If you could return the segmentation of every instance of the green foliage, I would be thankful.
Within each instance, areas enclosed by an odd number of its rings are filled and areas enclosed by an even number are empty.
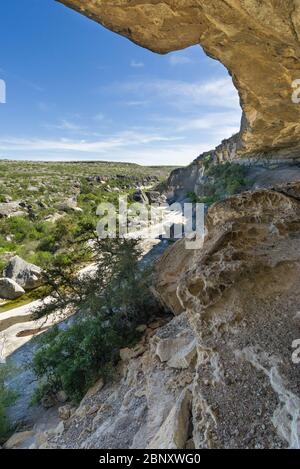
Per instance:
[[[203,164],[205,169],[208,170],[212,163],[213,163],[213,159],[212,155],[208,155],[204,157]]]
[[[199,202],[199,198],[196,194],[195,192],[189,192],[188,191],[187,196],[190,200],[193,203],[197,203]]]
[[[119,349],[130,344],[137,338],[136,327],[157,311],[157,306],[149,289],[151,272],[139,267],[139,252],[136,241],[120,239],[95,240],[94,259],[98,262],[95,274],[91,276],[82,276],[78,274],[70,257],[64,255],[56,259],[55,264],[48,273],[48,283],[52,288],[53,303],[45,305],[39,312],[41,316],[55,310],[61,310],[67,306],[78,312],[72,325],[65,329],[54,328],[39,339],[39,348],[33,360],[32,368],[39,380],[39,387],[35,396],[36,401],[46,393],[51,393],[63,389],[73,401],[78,402],[93,383],[100,377],[106,378],[117,362]],[[77,248],[78,262],[81,255]]]
[[[10,425],[7,416],[7,408],[15,402],[17,395],[6,386],[6,381],[12,373],[14,371],[9,366],[4,364],[0,364],[0,444],[6,440],[9,435],[10,429]]]
[[[207,181],[203,183],[203,187],[202,188],[204,195],[200,197],[193,192],[189,192],[187,195],[192,203],[203,203],[207,205],[210,205],[229,196],[236,194],[245,188],[247,184],[246,173],[246,169],[244,166],[233,163],[227,162],[223,164],[212,164],[212,160],[210,155],[208,155],[205,160],[205,169],[206,167],[205,176],[207,177]]]
[[[246,170],[245,166],[233,163],[227,162],[226,163],[212,166],[211,165],[207,172],[207,176],[213,177],[215,181],[215,193],[221,197],[223,193],[226,196],[232,195],[240,191],[247,183],[245,176]]]
[[[33,216],[27,215],[0,219],[0,271],[4,268],[10,255],[18,254],[27,261],[45,267],[50,266],[56,255],[73,243],[78,231],[84,224],[93,223],[95,228],[97,222],[96,209],[99,203],[106,202],[117,204],[119,194],[129,194],[136,181],[148,176],[156,176],[160,182],[165,179],[173,168],[169,167],[145,167],[133,164],[106,162],[53,163],[33,162],[0,161],[1,182],[0,187],[0,203],[6,200],[7,196],[11,197],[13,201],[23,201],[27,206],[31,204]],[[78,205],[83,209],[83,213],[74,212],[70,211],[54,223],[47,221],[47,217],[56,213],[61,203],[76,194]],[[108,181],[104,185],[99,182],[89,183],[88,178],[95,178],[102,175]],[[111,186],[109,191],[106,186]],[[125,176],[120,179],[119,175]]]

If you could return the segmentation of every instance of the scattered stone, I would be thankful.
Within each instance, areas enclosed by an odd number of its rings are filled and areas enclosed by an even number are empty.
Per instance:
[[[69,419],[71,415],[71,412],[72,408],[70,404],[68,404],[64,406],[58,408],[58,415],[61,420],[65,420],[64,421]]]
[[[77,200],[72,198],[68,199],[67,199],[59,204],[57,205],[58,210],[65,212],[73,211],[76,212],[82,212],[82,210],[77,204]]]
[[[140,325],[136,327],[136,331],[139,333],[142,333],[146,331],[147,327],[146,325]]]
[[[132,348],[124,348],[120,350],[120,357],[122,361],[127,362],[133,358],[135,358],[140,355],[142,355],[145,351],[145,346],[142,344],[138,344],[136,347]]]
[[[63,403],[65,403],[68,399],[68,397],[66,393],[64,393],[66,392],[62,390],[60,391],[56,394],[56,398],[58,402]]]
[[[162,362],[167,362],[168,366],[173,368],[184,369],[188,368],[191,364],[196,355],[197,350],[196,347],[196,342],[194,338],[188,337],[180,337],[176,338],[161,339],[157,344],[156,353],[159,357]]]
[[[7,217],[9,217],[13,215],[16,216],[16,213],[19,213],[26,214],[26,212],[20,212],[20,207],[19,202],[14,202],[8,202],[0,203],[0,218]]]

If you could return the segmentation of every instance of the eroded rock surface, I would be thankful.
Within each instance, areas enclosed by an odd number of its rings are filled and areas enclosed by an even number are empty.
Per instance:
[[[32,439],[28,440],[28,446],[47,448],[150,448],[158,446],[162,448],[183,448],[192,435],[191,418],[191,404],[192,396],[190,388],[193,378],[195,363],[191,363],[189,367],[175,369],[159,359],[155,352],[159,342],[189,333],[192,338],[193,334],[190,328],[186,316],[182,314],[163,327],[161,321],[148,327],[139,346],[139,354],[133,353],[131,357],[126,355],[126,361],[121,361],[115,383],[103,387],[103,383],[88,393],[77,409],[73,411],[69,420],[62,420],[58,427],[47,430],[46,434],[36,433],[34,444]]]
[[[300,379],[299,366],[292,362],[292,342],[300,336],[299,301],[300,287],[300,183],[295,183],[268,190],[245,193],[214,205],[210,210],[207,219],[208,233],[202,250],[190,252],[185,268],[178,268],[176,260],[166,263],[163,270],[163,260],[159,261],[157,288],[165,303],[174,304],[176,297],[187,312],[191,326],[197,337],[198,355],[193,391],[193,436],[196,447],[259,448],[289,447],[300,448]],[[178,242],[164,255],[171,260],[173,248],[177,252],[184,251],[185,245],[183,240]]]
[[[224,143],[222,152],[234,154],[274,152],[274,157],[280,148],[279,158],[299,157],[300,107],[292,102],[292,81],[299,79],[300,33],[300,6],[298,1],[294,0],[279,1],[275,0],[229,0],[221,2],[217,0],[163,0],[113,0],[58,0],[108,28],[155,52],[164,53],[185,48],[199,43],[210,56],[222,62],[229,71],[238,90],[244,114],[240,137]]]

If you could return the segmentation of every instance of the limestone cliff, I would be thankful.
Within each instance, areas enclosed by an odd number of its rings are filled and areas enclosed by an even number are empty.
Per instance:
[[[191,252],[183,267],[177,264],[178,253],[184,251],[184,241],[180,241],[159,260],[157,287],[166,304],[173,304],[179,301],[181,308],[177,312],[186,311],[191,325],[197,337],[198,354],[193,391],[193,408],[194,440],[196,447],[300,447],[300,393],[299,366],[292,362],[292,343],[300,336],[299,301],[300,285],[299,281],[300,215],[300,187],[299,182],[267,190],[245,193],[214,205],[209,211],[207,219],[208,232],[203,250]],[[175,249],[177,254],[171,263],[172,253]]]
[[[95,0],[58,0],[61,2],[142,46],[159,53],[164,53],[185,48],[191,45],[200,44],[209,55],[223,63],[231,75],[238,90],[244,114],[240,137],[235,139],[234,144],[238,156],[245,154],[272,152],[274,156],[281,158],[295,156],[299,157],[300,115],[300,105],[292,104],[292,81],[299,79],[300,35],[300,3],[296,0],[279,1],[275,0],[228,0],[220,2],[219,0]]]

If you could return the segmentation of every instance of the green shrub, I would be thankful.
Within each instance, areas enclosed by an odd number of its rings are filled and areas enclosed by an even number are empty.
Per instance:
[[[98,241],[94,254],[98,267],[93,277],[80,276],[74,267],[73,255],[62,255],[56,258],[55,264],[48,273],[48,283],[52,288],[54,303],[45,305],[39,312],[40,316],[55,310],[62,310],[67,306],[78,312],[73,324],[63,330],[56,327],[39,339],[39,348],[33,359],[32,368],[39,380],[39,386],[35,396],[35,401],[40,399],[45,393],[54,393],[62,388],[73,401],[78,402],[93,383],[100,377],[106,378],[117,362],[120,348],[132,344],[137,337],[136,326],[143,323],[157,311],[157,306],[149,288],[151,281],[151,271],[139,268],[139,252],[136,241],[120,239]],[[77,266],[81,255],[77,248]]]
[[[209,178],[207,182],[203,183],[203,191],[204,195],[200,197],[193,192],[189,192],[187,195],[193,203],[203,203],[210,205],[229,196],[238,193],[246,187],[247,183],[245,166],[240,165],[233,163],[227,162],[223,164],[212,164],[212,159],[209,154],[205,159],[204,163],[206,170],[205,175]]]
[[[6,440],[9,435],[11,428],[7,416],[7,408],[15,402],[17,395],[6,386],[6,381],[13,371],[12,368],[4,364],[0,364],[0,445]]]
[[[214,179],[215,183],[215,192],[220,198],[224,196],[232,195],[240,191],[247,183],[245,176],[246,170],[245,166],[233,163],[227,162],[226,163],[210,166],[206,174]]]
[[[189,192],[188,191],[187,196],[190,200],[192,203],[196,203],[200,202],[199,198],[196,194],[195,192]]]

